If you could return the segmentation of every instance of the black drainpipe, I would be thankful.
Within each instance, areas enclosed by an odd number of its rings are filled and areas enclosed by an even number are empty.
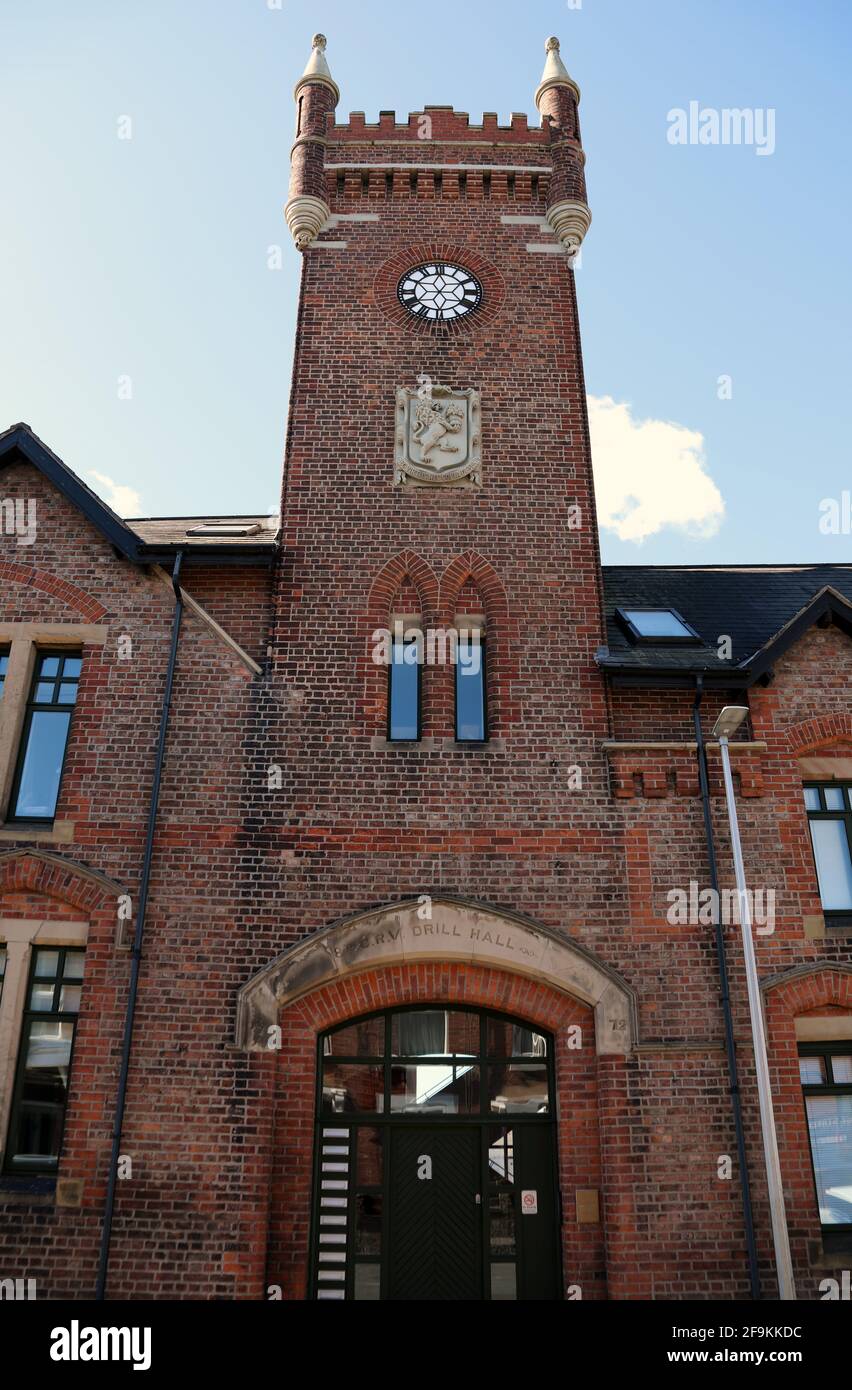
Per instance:
[[[742,1192],[751,1295],[754,1300],[762,1299],[755,1238],[754,1222],[745,1147],[742,1113],[723,926],[721,919],[718,873],[711,816],[706,750],[702,731],[700,709],[703,692],[703,676],[696,677],[696,692],[693,708],[693,719],[696,739],[699,775],[711,886],[714,891],[716,909],[714,913],[715,940],[719,971],[725,1031],[726,1050]]]
[[[144,929],[158,807],[179,638],[184,604],[179,581],[184,552],[180,549],[175,556],[172,578],[175,600],[170,649],[162,707],[137,907],[127,1011],[125,1021],[121,1065],[113,1129],[111,1155],[100,1249],[96,1291],[96,1300],[104,1301],[108,1269],[118,1163],[125,1106]]]

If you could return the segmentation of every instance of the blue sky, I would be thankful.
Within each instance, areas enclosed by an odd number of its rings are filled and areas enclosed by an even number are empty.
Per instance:
[[[0,0],[0,314],[0,426],[23,419],[98,491],[115,500],[107,479],[138,494],[145,515],[271,510],[278,494],[300,262],[282,222],[293,124],[292,85],[307,60],[313,31],[327,33],[329,63],[342,91],[339,111],[420,110],[424,104],[452,104],[478,120],[484,109],[531,114],[547,34],[560,35],[564,62],[583,90],[581,113],[593,223],[577,274],[588,390],[601,417],[600,489],[614,498],[602,536],[605,561],[627,563],[681,563],[843,561],[852,558],[851,537],[820,532],[820,501],[852,489],[848,441],[850,282],[847,245],[850,210],[847,79],[852,21],[848,0],[656,0],[531,0],[527,3],[308,3],[280,0],[57,0]],[[695,101],[704,107],[774,110],[775,153],[761,157],[753,146],[670,144],[668,113]],[[283,269],[267,268],[270,245],[283,247]],[[643,540],[624,539],[639,506]],[[119,399],[119,377],[130,377],[133,399]],[[132,120],[132,139],[118,139],[119,119]],[[719,377],[731,377],[730,399],[719,399]]]

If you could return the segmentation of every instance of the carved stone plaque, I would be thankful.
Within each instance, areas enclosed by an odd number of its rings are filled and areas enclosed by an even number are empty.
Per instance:
[[[396,396],[395,447],[395,482],[443,486],[464,481],[478,486],[481,482],[480,398],[475,388],[464,390],[433,384],[419,388],[398,387]]]

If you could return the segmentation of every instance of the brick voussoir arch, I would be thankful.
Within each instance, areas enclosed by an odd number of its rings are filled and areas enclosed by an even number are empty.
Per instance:
[[[809,719],[790,726],[787,732],[790,748],[797,756],[819,747],[843,740],[852,741],[852,715],[840,712]]]
[[[235,1033],[237,1046],[250,1051],[267,1050],[270,1028],[277,1026],[281,1010],[320,989],[345,1000],[351,991],[359,991],[358,976],[426,962],[435,972],[454,967],[484,967],[521,982],[511,986],[520,998],[543,986],[594,1009],[597,1053],[623,1055],[631,1052],[637,1040],[636,994],[620,975],[577,942],[522,915],[468,899],[440,895],[430,899],[430,917],[423,919],[420,898],[384,905],[341,920],[289,948],[250,979],[238,993]],[[496,979],[493,986],[497,992],[509,986]]]
[[[31,893],[60,901],[88,915],[108,907],[114,912],[113,900],[124,894],[125,889],[98,871],[59,855],[39,850],[24,849],[0,853],[0,911],[3,897],[10,894]]]
[[[32,588],[51,595],[71,607],[90,622],[101,621],[107,614],[107,609],[100,603],[78,587],[48,572],[16,565],[9,562],[0,562],[0,578]]]
[[[438,580],[430,565],[412,549],[406,549],[387,560],[373,580],[361,624],[359,659],[363,681],[364,697],[363,714],[371,733],[378,734],[383,730],[386,721],[387,667],[374,663],[371,652],[372,634],[389,626],[393,600],[407,579],[417,591],[421,620],[428,625],[438,606]]]
[[[472,248],[462,244],[424,241],[406,244],[385,261],[376,274],[373,286],[374,302],[388,321],[402,331],[445,340],[474,332],[492,322],[502,307],[505,295],[505,282],[498,269]],[[399,301],[396,289],[403,274],[414,266],[435,261],[461,265],[477,277],[483,289],[482,302],[475,312],[454,320],[434,322],[419,319],[408,312]]]
[[[387,561],[374,579],[370,591],[367,608],[368,621],[378,627],[387,621],[391,603],[402,584],[408,578],[416,589],[420,600],[422,615],[434,613],[438,606],[438,582],[435,573],[425,560],[414,551],[406,549]]]
[[[476,551],[468,551],[454,559],[443,573],[440,583],[439,612],[442,620],[448,623],[453,621],[457,598],[464,584],[471,578],[486,602],[487,616],[504,619],[508,617],[508,604],[504,588],[493,566]]]
[[[832,960],[814,960],[791,968],[761,981],[761,990],[767,998],[767,1007],[778,1008],[792,1016],[817,1007],[831,1006],[852,1009],[852,965]]]

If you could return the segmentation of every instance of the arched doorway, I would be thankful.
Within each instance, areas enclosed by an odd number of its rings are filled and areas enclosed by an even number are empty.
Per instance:
[[[472,1006],[418,1005],[380,1011],[344,1023],[320,1035],[318,1052],[310,1294],[319,1300],[554,1300],[561,1297],[553,1037],[521,1019]]]

